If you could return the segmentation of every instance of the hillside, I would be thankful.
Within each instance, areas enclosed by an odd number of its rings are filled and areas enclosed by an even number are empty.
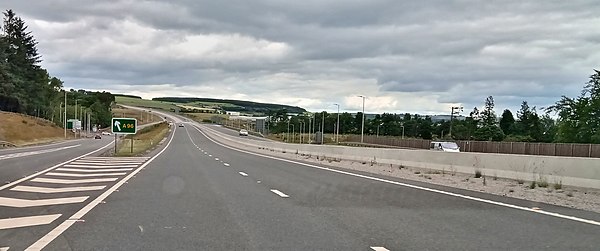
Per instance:
[[[177,103],[191,104],[202,107],[207,107],[218,108],[227,111],[235,111],[249,113],[266,113],[269,111],[273,111],[285,109],[290,113],[302,113],[307,111],[303,108],[295,106],[277,104],[253,102],[253,101],[234,100],[224,99],[200,98],[172,97],[162,97],[158,98],[153,98],[152,101],[157,101]]]
[[[0,141],[7,141],[18,146],[49,142],[64,139],[64,130],[49,121],[21,114],[4,112],[0,112],[0,132]]]

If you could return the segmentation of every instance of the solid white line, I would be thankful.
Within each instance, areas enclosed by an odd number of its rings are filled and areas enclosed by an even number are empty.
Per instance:
[[[64,165],[64,167],[68,167],[83,168],[94,168],[98,169],[109,168],[134,168],[138,166],[139,165],[115,165],[105,166],[87,165],[80,165],[66,164],[68,165]]]
[[[333,169],[286,159],[265,155],[239,149],[222,144],[209,137],[195,126],[193,127],[207,138],[214,143],[221,146],[232,150],[270,159],[291,163],[337,173],[366,179],[412,188],[446,195],[495,205],[505,207],[531,212],[555,217],[595,225],[600,227],[600,222],[596,221],[562,214],[541,210],[534,210],[530,208],[481,198],[435,189],[388,180],[365,175],[357,174],[345,171]]]
[[[0,153],[3,152],[19,150],[25,150],[33,148],[39,148],[48,147],[56,145],[64,144],[69,143],[75,143],[79,141],[81,141],[84,139],[74,139],[72,140],[67,140],[60,142],[48,144],[44,144],[31,146],[19,147],[14,148],[0,149]]]
[[[45,199],[34,200],[22,199],[11,198],[5,197],[0,197],[0,206],[11,207],[16,207],[20,208],[29,207],[41,206],[56,205],[66,204],[79,203],[84,201],[90,196],[83,196],[79,197],[69,197],[65,198]]]
[[[20,186],[20,185],[9,189],[12,191],[28,192],[43,193],[47,194],[52,193],[74,192],[85,191],[103,190],[106,186],[94,186],[78,187],[74,187],[52,188],[43,187],[29,186]]]
[[[170,139],[164,148],[138,168],[122,179],[84,207],[69,218],[71,219],[80,219],[84,216],[96,206],[106,199],[106,198],[121,186],[139,172],[146,166],[151,163],[154,159],[161,155],[170,145],[174,137],[176,130],[176,127],[173,131]],[[65,221],[38,240],[25,250],[31,251],[41,250],[76,222],[73,220],[71,221]]]
[[[270,191],[278,195],[283,198],[288,198],[289,196],[280,191],[275,189],[271,189]]]
[[[246,177],[247,176],[249,175],[243,172],[239,172],[239,174]]]
[[[108,165],[138,165],[144,163],[142,162],[91,162],[85,161],[87,162],[79,161],[75,161],[69,164],[82,165],[95,165],[99,166]]]
[[[374,246],[370,247],[370,248],[376,251],[390,251],[384,247],[377,247]]]
[[[67,173],[54,172],[50,172],[45,175],[55,176],[74,177],[94,177],[113,176],[120,176],[128,174],[126,172],[114,173],[99,173],[87,174]]]
[[[130,171],[134,169],[132,168],[124,168],[104,169],[88,169],[68,168],[58,168],[54,170],[57,171],[76,172],[94,173],[101,172],[128,171]]]
[[[61,216],[61,214],[53,214],[51,215],[41,215],[37,216],[21,217],[5,219],[0,219],[0,230],[31,226],[43,225],[51,223],[55,220]],[[8,250],[8,247],[4,247],[6,248],[3,250]]]
[[[36,178],[30,181],[35,182],[49,183],[58,184],[76,184],[85,183],[106,182],[110,182],[115,181],[119,178],[108,178],[88,179],[82,179],[74,180],[64,179],[44,178]]]
[[[42,171],[33,174],[22,178],[4,185],[0,186],[0,190],[3,190],[7,188],[15,185],[21,182],[32,178],[41,175],[50,171],[65,164],[73,161],[78,159],[95,153],[109,146],[114,144],[114,139],[112,142],[100,148],[93,151],[74,158],[58,164]]]
[[[53,152],[64,150],[80,146],[80,144],[76,145],[68,146],[58,148],[54,148],[42,150],[25,152],[21,152],[3,155],[0,155],[0,160],[15,158],[29,156],[36,155]]]

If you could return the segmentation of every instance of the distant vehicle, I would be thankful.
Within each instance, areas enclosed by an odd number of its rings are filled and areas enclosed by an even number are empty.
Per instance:
[[[98,134],[96,134],[94,138],[95,139],[101,139],[101,136]]]
[[[106,131],[104,131],[100,134],[105,135],[111,135],[111,133]]]
[[[451,152],[460,152],[460,147],[454,142],[438,142],[434,141],[430,143],[430,150],[438,151]]]
[[[247,130],[243,129],[242,128],[239,132],[239,135],[242,136],[248,136],[249,134]]]
[[[177,126],[180,127],[184,127],[183,123],[181,123]]]

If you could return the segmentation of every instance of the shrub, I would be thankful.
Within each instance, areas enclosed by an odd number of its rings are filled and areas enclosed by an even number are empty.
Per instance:
[[[534,181],[533,180],[529,186],[530,189],[535,189],[536,186],[536,182]]]
[[[554,184],[554,188],[557,190],[562,189],[562,182],[561,181],[559,182]]]
[[[482,174],[480,170],[476,170],[475,173],[475,178],[481,178]]]

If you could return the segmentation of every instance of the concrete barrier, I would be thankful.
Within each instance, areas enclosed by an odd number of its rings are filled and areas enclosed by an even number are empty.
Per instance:
[[[441,152],[425,150],[417,150],[353,147],[341,146],[294,144],[266,141],[257,141],[223,134],[205,125],[200,125],[201,129],[215,140],[223,144],[254,151],[264,148],[276,151],[303,154],[363,162],[372,162],[399,165],[451,172],[473,174],[478,171],[487,176],[514,179],[528,181],[538,181],[543,180],[549,183],[561,183],[565,185],[600,189],[600,159],[590,158],[522,155],[462,152],[458,153]]]

